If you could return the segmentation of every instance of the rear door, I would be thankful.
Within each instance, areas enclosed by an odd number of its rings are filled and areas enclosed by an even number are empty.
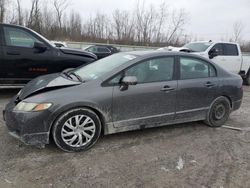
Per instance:
[[[47,50],[43,52],[39,52],[38,50],[34,48],[34,42],[44,42],[27,30],[26,29],[13,26],[3,26],[3,34],[4,44],[2,48],[3,50],[3,63],[5,68],[4,73],[5,83],[8,84],[18,83],[22,84],[25,83],[31,79],[43,74],[45,74],[49,72],[48,68],[53,60],[52,50]]]
[[[180,57],[179,62],[180,77],[178,81],[177,101],[176,110],[176,119],[188,119],[197,120],[204,119],[212,101],[217,97],[218,80],[216,76],[216,71],[214,67],[208,62],[204,60],[198,58],[190,57],[184,57]]]
[[[240,70],[241,66],[241,55],[239,52],[238,46],[236,44],[226,43],[218,43],[214,45],[210,51],[213,51],[215,48],[218,53],[218,56],[214,57],[213,57],[212,61],[230,72],[232,72],[238,74]]]
[[[238,45],[235,44],[225,43],[223,44],[224,54],[224,55],[226,67],[224,68],[229,71],[238,74],[240,72],[241,66],[241,54],[239,52]]]
[[[111,49],[110,51],[107,47],[103,46],[98,46],[97,49],[97,53],[96,54],[98,57],[100,59],[108,56],[111,55]]]

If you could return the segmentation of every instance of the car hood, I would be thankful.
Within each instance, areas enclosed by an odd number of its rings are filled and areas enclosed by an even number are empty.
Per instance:
[[[61,47],[62,48],[59,48],[60,51],[66,54],[76,55],[81,56],[89,57],[95,59],[97,59],[97,56],[94,54],[86,51],[74,49]]]
[[[58,73],[54,74],[51,74],[39,77],[34,79],[27,84],[18,94],[18,100],[22,100],[32,95],[37,93],[51,90],[56,89],[73,86],[78,85],[79,85],[83,82],[80,82],[72,80],[67,79],[63,77]]]

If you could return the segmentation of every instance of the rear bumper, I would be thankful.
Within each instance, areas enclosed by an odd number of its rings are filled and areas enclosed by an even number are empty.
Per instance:
[[[238,110],[240,107],[242,103],[242,99],[237,101],[232,102],[232,111]]]

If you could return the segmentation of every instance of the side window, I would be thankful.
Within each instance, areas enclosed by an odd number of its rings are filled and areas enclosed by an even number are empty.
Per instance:
[[[223,49],[223,45],[219,43],[217,44],[215,44],[210,51],[214,51],[214,50],[218,52],[218,56],[222,56],[224,54]]]
[[[96,53],[97,51],[97,47],[96,46],[92,46],[88,48],[87,51],[89,52]]]
[[[174,57],[166,57],[164,58],[157,58],[141,62],[141,63],[134,65],[136,66],[131,67],[125,71],[125,76],[136,76],[138,81],[138,83],[143,83],[154,82],[167,81],[172,80],[173,76],[174,64]]]
[[[223,44],[224,48],[224,55],[227,56],[238,56],[239,55],[237,45],[233,44]]]
[[[216,77],[217,73],[216,75],[216,71],[214,67],[213,66],[209,66],[209,69],[210,77]]]
[[[110,50],[108,48],[104,47],[98,47],[97,51],[100,53],[110,53]]]
[[[191,58],[187,58],[181,57],[180,60],[180,78],[183,79],[188,79],[203,78],[212,77],[216,76],[216,72],[215,68],[204,61],[197,59]]]
[[[109,84],[113,84],[111,85],[115,84],[119,84],[122,78],[122,73],[119,74],[109,81]]]
[[[4,34],[7,47],[8,46],[24,47],[33,48],[34,44],[34,42],[38,42],[40,41],[27,32],[23,30],[18,28],[8,27],[4,27]]]

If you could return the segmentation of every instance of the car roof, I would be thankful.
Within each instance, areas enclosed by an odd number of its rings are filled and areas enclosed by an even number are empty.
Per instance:
[[[222,41],[196,41],[192,42],[189,42],[193,44],[194,43],[209,43],[214,44],[218,43],[229,44],[239,44],[235,42],[232,42],[228,41],[230,42]]]
[[[110,50],[115,50],[113,49],[118,50],[118,48],[114,46],[110,45],[100,44],[94,44],[96,45],[92,45],[90,46],[104,47],[108,48]]]
[[[193,58],[200,59],[204,61],[208,62],[213,65],[217,67],[217,65],[210,60],[206,58],[196,54],[193,54],[185,52],[174,51],[167,51],[151,50],[148,50],[144,51],[138,51],[124,52],[120,52],[122,53],[130,55],[132,55],[145,58],[152,58],[162,56],[183,56]]]
[[[95,46],[106,47],[110,47],[115,48],[115,46],[103,44],[94,44],[89,46]]]
[[[0,25],[5,26],[9,26],[13,27],[22,28],[29,29],[29,28],[19,25],[12,24],[0,23]]]
[[[180,52],[166,51],[150,50],[147,50],[143,51],[136,51],[124,52],[124,53],[137,56],[154,56],[169,55],[169,56],[182,55],[195,57],[199,57],[199,56],[192,54],[191,54],[184,52]]]

